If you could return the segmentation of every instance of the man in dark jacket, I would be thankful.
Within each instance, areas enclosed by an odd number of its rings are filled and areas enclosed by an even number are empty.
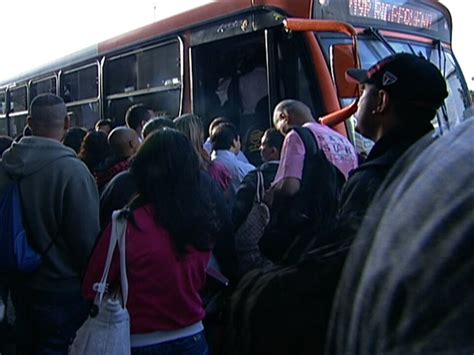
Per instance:
[[[472,117],[440,138],[426,136],[409,149],[387,176],[368,211],[346,263],[333,308],[331,326],[326,354],[471,354],[474,347],[474,284],[472,280],[474,272],[474,242],[474,221],[472,214],[474,207],[474,186],[472,180],[474,173],[472,138],[474,134],[474,121]]]
[[[81,295],[81,279],[99,231],[99,205],[97,188],[94,179],[83,162],[78,159],[74,151],[60,143],[62,137],[69,124],[66,108],[63,100],[56,95],[45,94],[36,97],[31,103],[28,124],[32,130],[32,136],[23,138],[4,153],[0,167],[0,195],[13,179],[19,180],[26,229],[30,243],[43,255],[43,262],[38,269],[29,274],[15,275],[11,291],[16,313],[16,354],[66,354],[70,340],[87,315],[87,306]]]
[[[271,128],[266,130],[261,140],[260,152],[263,163],[258,169],[252,171],[245,176],[238,190],[233,207],[232,213],[232,217],[235,229],[238,229],[248,215],[252,207],[255,198],[257,186],[257,173],[258,171],[262,172],[265,190],[269,188],[275,177],[279,165],[280,155],[284,139],[284,136],[274,128]]]
[[[438,69],[428,61],[421,57],[403,53],[385,58],[367,70],[350,69],[347,73],[348,79],[359,84],[362,92],[355,116],[357,120],[357,130],[364,136],[376,142],[365,162],[356,169],[352,171],[348,180],[343,189],[339,212],[339,236],[346,237],[351,237],[355,235],[374,196],[385,177],[391,168],[409,147],[433,129],[431,122],[436,115],[437,110],[448,95],[445,80]]]

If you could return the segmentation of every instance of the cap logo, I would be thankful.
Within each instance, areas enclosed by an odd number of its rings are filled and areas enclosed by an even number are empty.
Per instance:
[[[392,85],[396,82],[398,78],[395,75],[388,71],[386,71],[383,75],[383,81],[382,79],[383,86],[388,86]]]

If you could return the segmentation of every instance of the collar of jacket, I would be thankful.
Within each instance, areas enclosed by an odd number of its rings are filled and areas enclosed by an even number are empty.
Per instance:
[[[366,161],[354,170],[361,170],[367,168],[367,167],[392,165],[409,147],[428,133],[433,130],[433,126],[428,122],[427,124],[415,126],[402,126],[395,128],[382,137],[379,141],[376,142],[369,154]]]

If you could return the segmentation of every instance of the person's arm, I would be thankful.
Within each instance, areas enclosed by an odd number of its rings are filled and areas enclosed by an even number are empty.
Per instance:
[[[296,132],[292,131],[285,138],[283,148],[282,147],[281,159],[275,179],[275,183],[273,185],[273,191],[276,196],[287,197],[294,196],[300,189],[301,182],[303,171],[305,152],[304,144],[299,136]]]
[[[61,225],[62,235],[67,245],[74,263],[78,269],[78,272],[82,274],[87,264],[88,260],[100,231],[99,222],[99,200],[97,188],[94,180],[91,174],[87,171],[85,165],[74,173],[65,186],[63,198],[63,207]]]

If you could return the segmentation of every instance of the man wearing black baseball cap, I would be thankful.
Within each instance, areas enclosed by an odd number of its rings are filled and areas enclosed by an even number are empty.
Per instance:
[[[356,129],[364,136],[374,141],[375,145],[370,152],[366,161],[353,171],[343,189],[339,211],[340,237],[354,237],[373,197],[390,169],[401,155],[414,143],[433,129],[431,121],[436,115],[437,109],[441,106],[448,94],[445,80],[437,67],[423,58],[411,54],[401,53],[384,58],[367,70],[351,69],[346,72],[346,80],[360,84],[361,95],[355,116],[357,120]]]
[[[344,309],[334,304],[335,295],[347,285],[340,281],[341,272],[345,270],[346,258],[352,246],[367,245],[365,239],[370,236],[358,234],[361,224],[374,216],[366,216],[366,212],[385,178],[398,159],[416,142],[434,129],[430,122],[436,115],[437,110],[448,95],[445,80],[437,68],[427,60],[410,54],[397,54],[381,60],[368,70],[351,69],[346,72],[347,79],[360,85],[361,93],[356,114],[357,124],[356,128],[361,134],[375,142],[365,162],[349,173],[349,178],[343,187],[338,209],[337,221],[332,231],[318,235],[320,245],[325,243],[325,253],[329,256],[325,275],[320,284],[325,294],[320,300],[325,307],[332,307],[333,320]],[[395,223],[406,223],[402,219]],[[337,332],[332,328],[330,334]],[[354,294],[358,290],[352,290]],[[427,140],[432,137],[428,135]]]

